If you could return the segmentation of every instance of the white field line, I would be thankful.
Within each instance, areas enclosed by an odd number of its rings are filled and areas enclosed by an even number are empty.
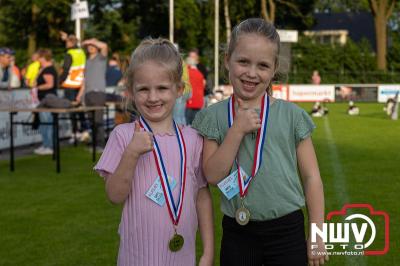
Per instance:
[[[350,203],[350,199],[349,195],[347,191],[346,177],[343,170],[342,166],[340,162],[339,155],[333,136],[330,126],[328,117],[324,117],[324,126],[329,153],[330,161],[333,171],[333,181],[335,194],[337,202],[342,202],[343,204]],[[363,266],[367,265],[366,261],[364,256],[346,256],[346,266]]]

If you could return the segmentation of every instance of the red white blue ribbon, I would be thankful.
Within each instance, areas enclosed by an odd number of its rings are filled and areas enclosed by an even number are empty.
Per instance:
[[[178,225],[182,211],[184,195],[186,178],[186,158],[187,160],[186,145],[181,130],[173,120],[174,129],[176,134],[179,147],[181,164],[180,169],[180,191],[179,196],[176,204],[175,202],[169,182],[165,166],[162,157],[161,151],[159,146],[154,135],[153,134],[154,145],[153,154],[158,174],[160,178],[161,183],[165,199],[166,199],[168,210],[170,217],[174,225]],[[141,128],[144,128],[145,131],[153,133],[152,129],[144,119],[140,116],[139,123]]]
[[[253,157],[253,164],[250,176],[245,180],[241,176],[239,161],[237,157],[235,161],[237,165],[238,173],[238,179],[240,195],[242,197],[246,196],[251,181],[257,173],[261,165],[262,161],[262,154],[263,146],[266,138],[267,122],[268,124],[269,106],[270,100],[268,95],[264,93],[261,103],[261,110],[260,115],[261,125],[260,129],[257,130],[257,134],[254,154]],[[235,99],[233,94],[228,101],[228,121],[229,129],[232,125],[234,120],[235,114],[235,110],[234,105]]]

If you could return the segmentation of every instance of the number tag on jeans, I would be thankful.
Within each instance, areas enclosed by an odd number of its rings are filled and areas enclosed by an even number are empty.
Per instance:
[[[237,170],[235,170],[235,171],[218,183],[218,187],[228,200],[232,199],[237,194],[239,193],[238,177]],[[248,176],[242,168],[240,168],[242,177],[246,179],[244,180],[247,181],[248,177]]]
[[[160,206],[163,206],[165,203],[165,198],[164,196],[162,187],[161,182],[159,177],[158,176],[156,180],[150,188],[145,194],[145,195],[153,201]],[[168,175],[168,180],[170,184],[171,190],[173,190],[176,185],[176,182],[174,178],[169,176]]]

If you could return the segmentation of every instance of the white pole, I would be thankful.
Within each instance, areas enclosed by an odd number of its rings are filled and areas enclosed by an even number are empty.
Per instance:
[[[214,90],[217,90],[219,86],[219,0],[215,0],[215,29],[214,58]]]
[[[78,44],[80,44],[81,40],[81,29],[80,18],[77,18],[75,21],[75,35],[78,40]],[[75,3],[78,4],[80,3],[80,0],[75,0]]]
[[[174,43],[174,0],[169,0],[169,40],[172,42],[170,43]]]

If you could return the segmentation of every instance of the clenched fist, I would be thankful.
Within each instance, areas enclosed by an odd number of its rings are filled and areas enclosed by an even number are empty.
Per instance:
[[[235,127],[237,131],[244,135],[248,134],[257,130],[261,127],[261,121],[259,115],[254,109],[249,109],[242,99],[238,98],[237,99],[238,106],[232,127]]]

